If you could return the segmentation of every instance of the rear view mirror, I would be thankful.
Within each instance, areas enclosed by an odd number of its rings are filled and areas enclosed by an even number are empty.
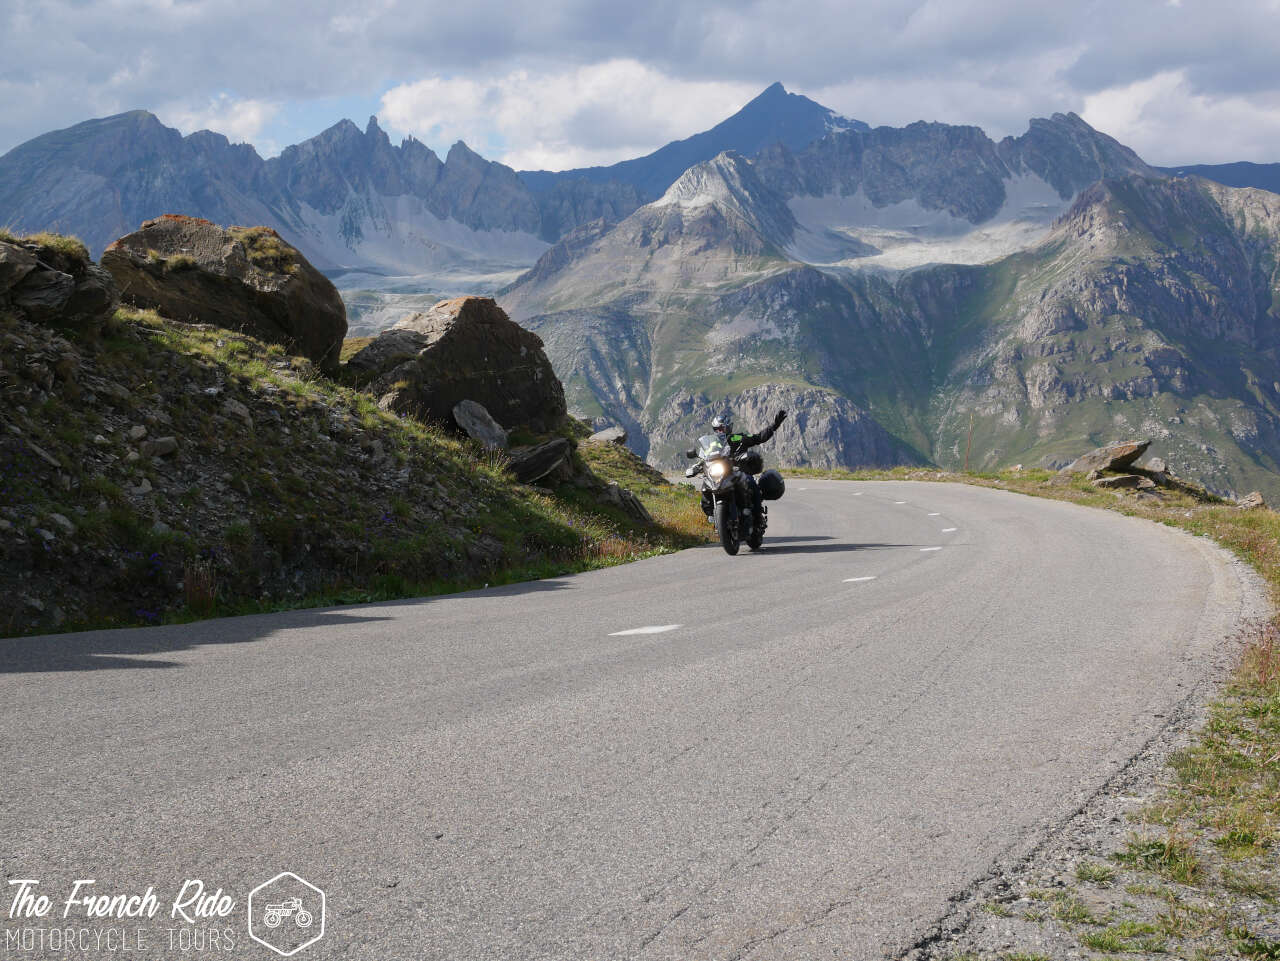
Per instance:
[[[689,459],[693,459],[697,457],[696,450],[692,449],[688,449],[685,456]]]

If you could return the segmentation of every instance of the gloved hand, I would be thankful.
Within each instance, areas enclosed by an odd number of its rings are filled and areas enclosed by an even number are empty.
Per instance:
[[[775,430],[780,426],[787,416],[787,412],[785,410],[781,410],[776,414],[773,426]]]

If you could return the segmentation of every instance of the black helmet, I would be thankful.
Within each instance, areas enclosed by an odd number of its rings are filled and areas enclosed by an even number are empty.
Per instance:
[[[712,428],[717,432],[721,432],[728,433],[732,431],[732,413],[727,410],[721,414],[716,416],[712,421]]]

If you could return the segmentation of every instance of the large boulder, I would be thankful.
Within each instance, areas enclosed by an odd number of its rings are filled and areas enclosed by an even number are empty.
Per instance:
[[[1095,470],[1102,471],[1121,471],[1131,466],[1150,446],[1150,440],[1117,443],[1097,449],[1081,456],[1062,469],[1062,473],[1088,473]]]
[[[536,432],[550,431],[561,422],[566,412],[563,391],[537,335],[513,323],[492,298],[466,297],[440,302],[427,312],[414,314],[383,333],[348,361],[348,367],[368,384],[384,409],[446,424],[454,422],[453,408],[465,399],[482,405],[505,429],[524,427]]]
[[[90,260],[86,249],[76,239],[40,235],[34,238],[6,240],[0,238],[0,311],[13,310],[32,322],[63,330],[95,334],[116,309],[119,297],[115,282],[108,272]]]
[[[103,254],[102,263],[112,274],[126,299],[139,306],[154,309],[174,320],[211,324],[252,335],[306,357],[325,370],[336,371],[347,326],[345,307],[334,285],[271,228],[221,227],[200,218],[169,215],[145,222],[139,230],[112,243]]]

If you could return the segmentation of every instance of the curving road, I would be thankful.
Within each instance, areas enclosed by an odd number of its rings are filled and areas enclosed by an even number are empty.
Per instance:
[[[775,508],[765,553],[729,558],[716,546],[588,574],[431,600],[221,620],[180,627],[0,641],[0,712],[5,738],[0,796],[0,864],[8,878],[37,878],[54,895],[76,878],[96,878],[102,894],[155,886],[162,896],[190,877],[235,897],[233,949],[187,956],[273,957],[243,936],[247,890],[286,869],[326,889],[327,933],[300,958],[468,959],[858,959],[901,953],[923,935],[970,882],[1028,849],[1096,792],[1181,710],[1243,618],[1261,609],[1258,590],[1210,543],[1150,523],[1009,493],[944,484],[798,481]],[[136,957],[178,956],[159,934]]]

